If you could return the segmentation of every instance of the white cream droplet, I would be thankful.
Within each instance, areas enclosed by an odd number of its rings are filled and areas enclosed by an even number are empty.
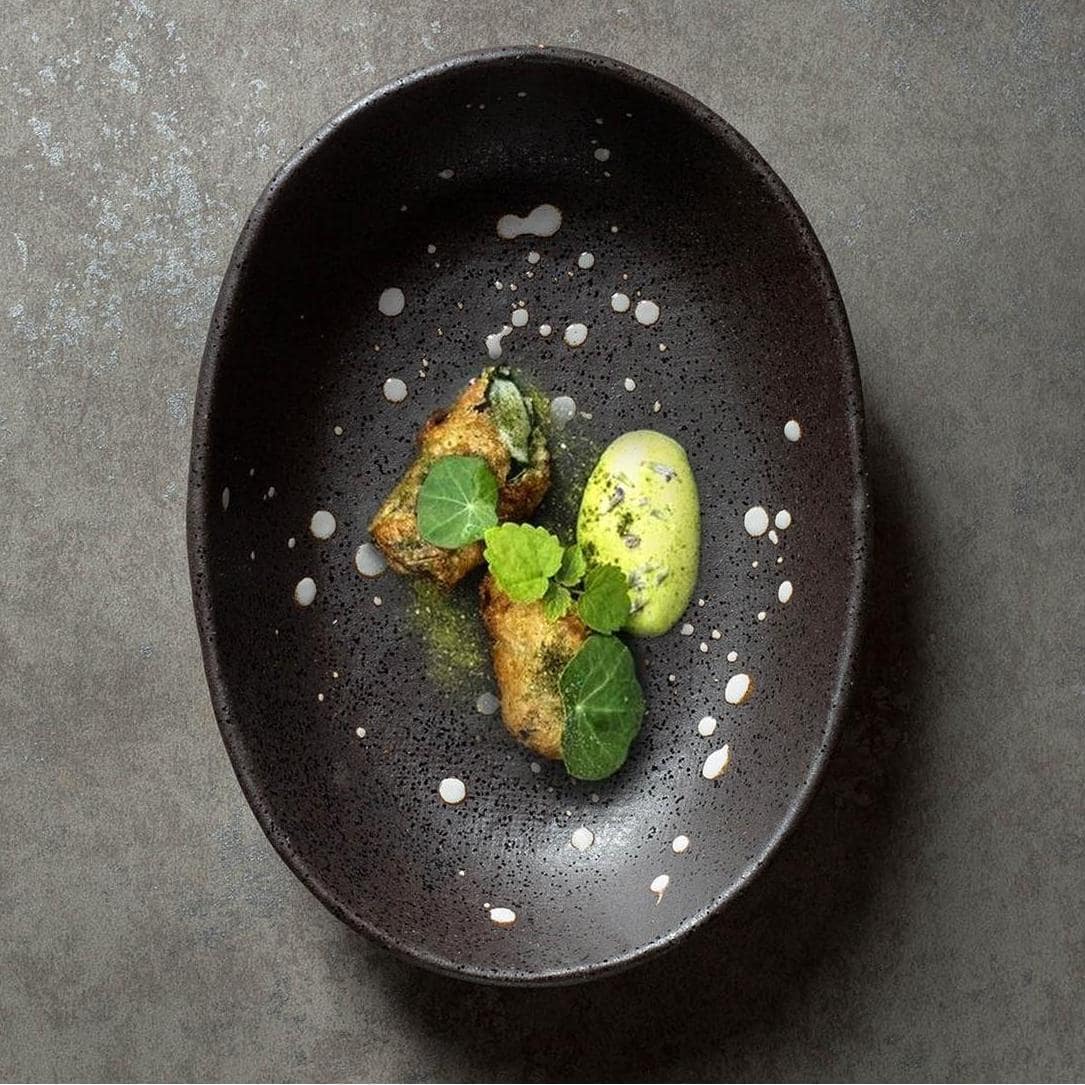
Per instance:
[[[356,728],[355,733],[358,738],[363,739],[366,737],[367,732],[365,728],[361,726]]]
[[[733,650],[728,653],[726,658],[730,662],[736,662],[738,659],[738,652]]]
[[[646,299],[641,299],[637,304],[634,311],[635,318],[641,324],[645,326],[653,325],[659,319],[660,313],[660,308],[656,302]]]
[[[511,325],[505,324],[500,333],[493,333],[486,336],[486,347],[488,355],[492,360],[496,360],[502,356],[502,341],[504,337],[511,333],[513,329]]]
[[[621,292],[612,293],[610,304],[613,311],[619,313],[623,313],[628,311],[631,303],[628,295]]]
[[[405,306],[405,296],[401,288],[391,287],[384,290],[379,297],[378,306],[380,312],[385,316],[394,317],[400,314]]]
[[[725,701],[732,705],[739,705],[745,702],[751,694],[753,687],[752,677],[745,673],[737,673],[729,678],[726,684],[724,694]]]
[[[595,838],[593,832],[585,827],[581,826],[573,832],[570,842],[573,847],[582,852],[587,850],[593,845]]]
[[[559,396],[552,399],[550,415],[552,424],[558,429],[562,428],[576,416],[576,403],[570,396]]]
[[[543,337],[547,337],[551,335],[553,329],[551,325],[547,323],[539,325],[539,334]]]
[[[442,179],[448,180],[453,178],[455,175],[454,170],[450,168],[446,168],[439,171],[438,176]]]
[[[780,603],[785,604],[789,603],[793,594],[793,587],[792,582],[788,580],[784,580],[779,586],[777,595]]]
[[[466,795],[466,789],[463,781],[458,778],[450,777],[442,780],[439,785],[438,792],[441,799],[446,803],[452,805],[458,804],[463,801]]]
[[[287,541],[287,545],[289,549],[293,549],[296,544],[296,540],[294,537],[290,537]]]
[[[512,214],[506,214],[499,219],[496,227],[499,238],[510,240],[526,234],[542,237],[552,236],[560,229],[562,222],[562,215],[560,210],[552,204],[543,204],[536,207],[523,217]]]
[[[681,854],[688,850],[690,843],[689,837],[683,834],[679,834],[672,842],[672,850],[677,854]]]
[[[587,270],[593,267],[595,262],[595,258],[593,254],[589,252],[582,252],[579,256],[577,261],[579,269]]]
[[[314,580],[309,577],[304,577],[297,584],[294,590],[294,599],[301,606],[309,606],[314,600],[316,596],[316,586]]]
[[[541,258],[540,254],[536,251],[533,250],[528,253],[527,257],[527,261],[531,264],[537,264]]]
[[[520,308],[513,310],[510,320],[513,327],[523,327],[527,325],[529,319],[529,315],[526,308]]]
[[[744,516],[743,525],[748,534],[754,537],[758,537],[764,534],[769,525],[769,519],[767,511],[762,506],[754,506],[747,510]]]
[[[486,691],[480,693],[476,701],[476,708],[479,713],[485,715],[492,715],[497,711],[500,706],[500,701],[491,691]]]
[[[400,378],[389,378],[384,381],[382,392],[385,398],[392,403],[398,403],[403,401],[407,396],[407,386]]]
[[[583,344],[586,340],[588,334],[588,330],[587,326],[581,323],[572,323],[565,329],[564,338],[565,343],[571,347],[577,347]]]
[[[657,896],[657,904],[661,900],[662,896],[668,888],[670,880],[669,876],[665,874],[661,874],[652,881],[650,887],[650,891]]]
[[[802,429],[800,424],[797,420],[791,419],[785,423],[784,430],[784,434],[786,439],[791,442],[798,442],[802,436]]]
[[[626,391],[631,392],[635,391],[636,387],[636,383],[633,378],[627,377],[624,381],[624,387]]]
[[[774,527],[768,531],[768,537],[773,545],[777,545],[779,541],[779,537]]]
[[[330,538],[336,530],[336,521],[334,515],[325,510],[318,510],[312,515],[310,523],[310,532],[316,538],[322,540]]]
[[[225,487],[222,492],[221,500],[223,509],[224,511],[228,509],[230,498],[230,492],[228,487]]]
[[[690,623],[684,623],[680,630],[681,635],[686,636],[691,636],[694,632],[694,626]]]
[[[381,575],[386,570],[386,561],[383,554],[375,544],[367,542],[359,546],[355,555],[355,565],[358,572],[364,577],[373,578]]]
[[[494,924],[500,926],[510,926],[515,923],[517,917],[515,911],[506,907],[493,907],[489,909],[489,917]]]
[[[716,731],[717,725],[717,721],[714,717],[708,716],[704,716],[699,722],[697,726],[698,733],[703,737],[709,737]]]
[[[724,746],[708,755],[702,768],[702,774],[705,779],[713,780],[719,777],[728,767],[730,760],[730,752],[729,745],[725,744]]]
[[[756,617],[759,622],[764,622],[767,616],[767,611],[763,610],[757,613]]]
[[[611,153],[609,149],[604,147],[597,147],[593,153],[596,160],[600,162],[607,162],[611,156]]]
[[[791,526],[792,522],[792,516],[788,510],[784,509],[777,512],[774,519],[775,527],[781,530],[785,530]]]

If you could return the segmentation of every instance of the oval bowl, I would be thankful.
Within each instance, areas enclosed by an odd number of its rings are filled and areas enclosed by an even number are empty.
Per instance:
[[[457,57],[383,86],[330,121],[273,177],[243,229],[219,295],[198,380],[188,502],[188,546],[195,608],[213,706],[236,773],[261,826],[291,869],[337,917],[401,955],[441,972],[507,985],[571,982],[614,971],[672,944],[725,905],[771,855],[814,790],[847,700],[865,596],[867,529],[860,381],[844,308],[824,253],[796,202],[756,150],[711,110],[664,81],[600,56],[557,49],[509,48]],[[702,554],[696,593],[684,619],[695,629],[632,642],[649,711],[625,768],[601,784],[576,783],[556,764],[536,765],[474,701],[493,681],[470,613],[446,621],[401,577],[361,578],[352,561],[378,503],[409,461],[418,427],[487,363],[484,336],[500,330],[521,300],[531,321],[505,339],[505,357],[550,395],[572,394],[582,412],[555,441],[558,483],[542,512],[557,520],[594,452],[627,429],[657,428],[685,445],[701,490]],[[554,236],[500,240],[497,218],[545,203],[561,207],[564,223]],[[742,528],[749,507],[790,511],[792,524],[772,541]],[[662,315],[652,327],[611,309],[613,291],[658,302]],[[725,703],[726,680],[738,670],[754,677],[755,695],[740,707]],[[446,775],[465,780],[468,800],[448,807],[436,793]],[[702,776],[706,756],[728,743],[731,767],[716,780]],[[314,510],[332,511],[337,531],[321,542],[308,529]],[[402,289],[407,306],[394,318],[377,310],[383,289]],[[317,584],[312,606],[295,605],[293,587],[305,576]],[[403,379],[408,398],[392,405],[381,392],[386,377]],[[589,326],[587,342],[573,350],[561,338],[571,322]],[[491,923],[487,905],[515,910],[511,928]],[[595,835],[587,852],[569,845],[582,824]],[[697,733],[703,716],[719,720],[713,737]],[[790,419],[801,423],[801,441],[784,438]],[[777,599],[782,579],[794,584],[787,606]]]

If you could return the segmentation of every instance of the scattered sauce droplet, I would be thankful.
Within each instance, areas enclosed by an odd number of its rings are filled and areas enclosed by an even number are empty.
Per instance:
[[[367,732],[365,727],[360,726],[356,728],[355,733],[358,738],[363,739],[366,737]]]
[[[705,716],[699,722],[697,726],[698,733],[703,737],[710,737],[716,731],[717,725],[717,720],[711,716]]]
[[[728,767],[730,760],[730,752],[729,745],[725,744],[724,746],[710,754],[706,759],[702,768],[702,774],[705,779],[713,780],[718,778]]]
[[[225,487],[222,492],[221,503],[222,501],[222,507],[224,511],[228,509],[230,498],[230,492],[228,487]]]
[[[798,442],[802,436],[802,429],[800,424],[797,420],[791,419],[784,424],[784,434],[786,439],[791,442]]]
[[[689,636],[693,634],[694,630],[694,626],[689,623],[684,623],[680,630],[681,635],[685,636]]]
[[[448,180],[453,178],[455,175],[454,170],[450,168],[446,168],[439,171],[438,176],[442,179]]]
[[[368,542],[359,546],[355,555],[355,565],[358,572],[363,576],[369,578],[380,576],[386,570],[386,561],[383,554],[377,546]]]
[[[289,549],[293,549],[296,544],[296,540],[293,536],[287,540],[287,545]]]
[[[730,662],[736,662],[738,659],[738,652],[733,650],[728,653],[726,658]]]
[[[392,403],[398,403],[403,401],[407,396],[407,386],[400,378],[389,378],[384,381],[382,392],[385,398]]]
[[[582,323],[572,323],[566,329],[564,335],[564,340],[566,344],[572,347],[577,347],[583,344],[586,340],[588,333],[588,327]]]
[[[513,310],[510,320],[513,327],[523,327],[527,325],[529,318],[528,311],[524,308],[520,308]]]
[[[646,299],[641,299],[637,304],[634,311],[635,318],[641,324],[645,326],[653,325],[659,319],[660,313],[660,308],[656,302]]]
[[[297,584],[294,590],[294,599],[301,606],[309,606],[314,600],[316,596],[316,586],[314,580],[310,577],[304,577]]]
[[[552,204],[540,204],[523,217],[508,213],[498,220],[496,229],[499,237],[510,240],[526,234],[543,237],[553,236],[560,228],[562,223],[562,215],[560,210]]]
[[[623,313],[628,311],[631,303],[628,295],[621,292],[617,292],[611,295],[610,305],[613,311],[619,313]]]
[[[767,616],[767,612],[763,610],[756,615],[758,621],[761,622],[765,620]]]
[[[792,517],[789,511],[785,509],[777,512],[774,519],[775,527],[781,530],[785,530],[791,526],[792,521]]]
[[[392,317],[399,315],[405,307],[405,297],[402,289],[391,287],[384,290],[379,297],[378,306],[380,312],[385,316]]]
[[[778,599],[781,604],[786,604],[790,602],[793,594],[793,587],[792,582],[788,580],[784,580],[779,586],[778,591]]]
[[[550,415],[552,424],[557,428],[561,429],[576,416],[576,403],[570,396],[559,396],[552,399]]]
[[[604,147],[597,147],[593,153],[596,160],[600,162],[607,162],[611,156],[611,153],[609,149]]]
[[[732,705],[740,705],[748,699],[753,690],[753,681],[747,673],[737,673],[729,678],[726,684],[724,694],[725,701]]]
[[[624,381],[625,390],[629,392],[633,392],[636,388],[636,383],[633,378],[627,377]]]
[[[442,779],[439,785],[438,792],[441,799],[446,803],[452,805],[458,804],[463,801],[466,796],[466,787],[461,779],[453,777]]]
[[[496,925],[505,927],[512,926],[516,921],[517,916],[514,910],[506,907],[494,907],[489,909],[489,916],[492,922]]]
[[[492,715],[497,711],[500,706],[500,701],[492,692],[486,691],[478,695],[476,702],[476,708],[479,713],[485,715]]]
[[[547,323],[539,325],[539,334],[544,337],[550,336],[553,330],[551,325]]]
[[[577,261],[579,269],[587,270],[592,268],[595,262],[595,258],[593,254],[589,252],[582,252],[579,256]]]
[[[540,254],[536,251],[533,250],[528,253],[526,260],[531,264],[537,264],[541,258]]]
[[[665,874],[661,874],[652,881],[650,887],[650,891],[656,895],[658,904],[669,885],[670,880],[669,876]]]
[[[325,510],[318,510],[312,515],[310,523],[310,532],[316,538],[322,540],[330,538],[336,530],[336,521],[334,515]]]
[[[486,336],[486,347],[488,355],[492,360],[496,360],[502,356],[502,339],[513,331],[511,324],[504,324],[500,333],[493,333]]]
[[[581,826],[573,832],[570,842],[573,847],[582,852],[587,850],[593,845],[595,838],[593,832],[585,827]]]
[[[749,535],[756,537],[763,535],[768,528],[769,524],[768,514],[762,506],[754,506],[747,510],[744,516],[743,525]]]
[[[774,528],[768,531],[768,536],[769,540],[774,544],[772,545],[777,545],[779,541],[779,536]]]
[[[672,850],[677,854],[681,854],[688,850],[690,843],[688,836],[681,834],[674,838],[672,842]]]

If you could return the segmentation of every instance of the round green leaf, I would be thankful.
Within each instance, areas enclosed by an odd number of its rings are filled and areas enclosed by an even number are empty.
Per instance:
[[[483,458],[472,456],[448,456],[437,460],[427,474],[419,491],[416,512],[419,535],[427,542],[446,549],[456,549],[482,538],[487,530],[497,524],[497,509],[498,488],[495,476]]]
[[[527,602],[542,598],[547,590],[550,577],[556,573],[561,564],[563,549],[557,537],[545,529],[527,524],[506,523],[485,532],[486,545],[485,556],[492,574],[505,593],[514,601]]]
[[[600,633],[612,633],[622,627],[628,619],[631,607],[626,576],[616,565],[606,564],[592,567],[585,577],[583,592],[578,603],[578,611],[585,624]]]

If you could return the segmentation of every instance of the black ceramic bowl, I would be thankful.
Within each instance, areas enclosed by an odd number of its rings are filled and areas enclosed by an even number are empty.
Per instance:
[[[234,768],[263,829],[294,872],[339,918],[400,954],[442,972],[511,985],[566,982],[612,972],[673,943],[727,903],[769,857],[808,801],[836,733],[851,680],[866,580],[866,512],[859,375],[843,306],[823,251],[793,197],[752,147],[706,107],[660,80],[597,55],[516,47],[459,57],[399,80],[356,103],[320,130],[272,180],[245,226],[220,293],[200,374],[191,464],[188,533],[194,599],[213,704]],[[645,726],[623,771],[598,785],[574,782],[558,763],[540,766],[474,703],[493,684],[487,662],[443,669],[410,583],[391,573],[366,581],[352,564],[370,516],[409,460],[419,426],[488,362],[483,339],[506,323],[517,300],[526,302],[531,322],[504,339],[505,357],[551,395],[571,394],[583,412],[560,438],[559,481],[567,486],[589,450],[632,428],[658,428],[686,446],[701,491],[703,523],[700,579],[686,618],[695,632],[632,642],[648,706]],[[565,221],[554,237],[499,240],[496,220],[546,202],[560,206]],[[793,515],[777,544],[743,530],[744,511],[753,505]],[[610,309],[613,291],[658,301],[663,315],[651,328]],[[724,703],[724,683],[737,670],[754,676],[755,696],[737,708]],[[707,754],[729,743],[731,768],[715,781],[701,775]],[[436,789],[446,775],[466,781],[468,801],[445,806]],[[315,509],[335,514],[336,534],[319,542],[308,529]],[[402,288],[407,307],[392,319],[377,310],[383,289]],[[470,659],[476,626],[469,614],[450,636]],[[312,606],[295,605],[293,587],[308,575],[318,587]],[[573,350],[561,338],[570,322],[589,325],[588,342]],[[387,377],[405,381],[409,397],[395,406],[381,392]],[[492,923],[486,905],[515,910],[511,928]],[[581,824],[596,836],[586,853],[569,845]],[[713,737],[697,733],[704,715],[720,721]],[[777,601],[782,579],[795,585],[790,604]],[[789,419],[801,422],[801,441],[784,438]],[[664,873],[670,884],[660,897],[649,886]],[[577,266],[580,252],[595,254],[590,271]],[[469,608],[471,584],[456,597]]]

